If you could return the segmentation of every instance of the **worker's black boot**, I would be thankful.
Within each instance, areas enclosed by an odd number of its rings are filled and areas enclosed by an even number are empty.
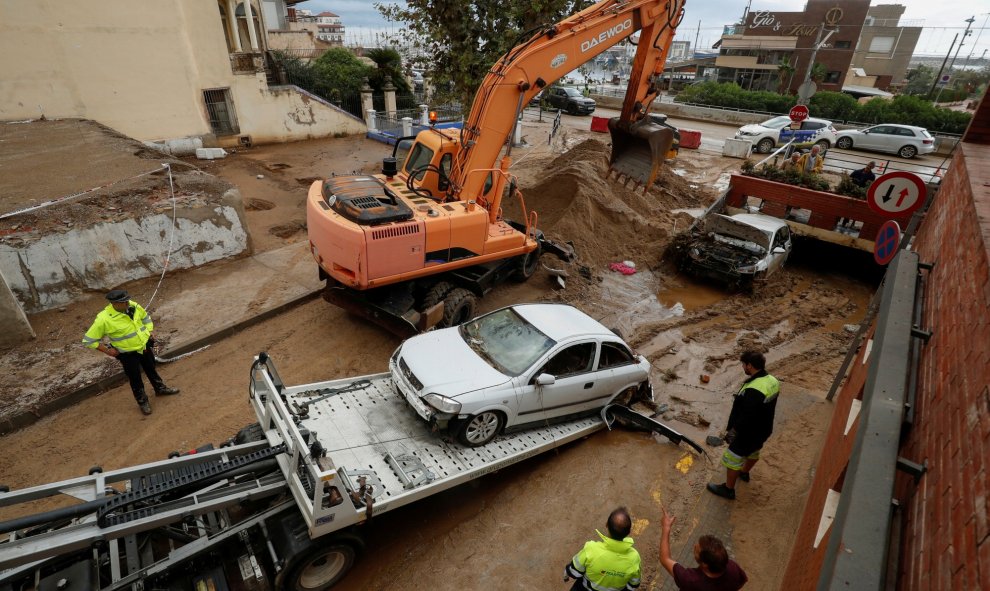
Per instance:
[[[150,404],[148,400],[139,403],[139,407],[144,415],[152,415],[152,409]]]
[[[718,496],[731,500],[735,500],[735,490],[729,487],[725,484],[718,484],[710,483],[706,486],[708,491]]]
[[[161,386],[156,388],[155,391],[156,395],[172,395],[180,393],[180,389],[176,388],[172,388],[165,386],[163,383]]]

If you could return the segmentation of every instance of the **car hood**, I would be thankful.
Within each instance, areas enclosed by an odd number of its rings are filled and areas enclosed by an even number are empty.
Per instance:
[[[746,241],[752,242],[762,247],[766,250],[769,250],[771,237],[763,231],[757,228],[728,216],[720,214],[716,214],[707,217],[705,221],[705,232],[712,232]]]
[[[865,135],[859,130],[844,130],[836,133],[837,138],[838,137],[854,135]]]
[[[469,392],[498,385],[507,382],[510,378],[495,369],[468,347],[455,327],[433,331],[410,338],[403,344],[399,355],[411,372],[423,385],[420,396],[431,392],[453,398]]]
[[[774,131],[757,124],[750,124],[741,127],[738,131],[742,132],[754,134],[760,134],[769,131]]]

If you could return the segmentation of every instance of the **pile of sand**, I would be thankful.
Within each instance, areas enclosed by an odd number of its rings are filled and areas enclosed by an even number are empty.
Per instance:
[[[608,146],[595,139],[587,139],[563,154],[547,162],[541,171],[529,176],[538,181],[522,188],[527,207],[538,212],[538,226],[553,240],[573,242],[581,263],[597,269],[616,261],[631,260],[648,265],[656,264],[670,238],[675,219],[671,209],[699,206],[711,200],[705,193],[664,167],[655,186],[645,195],[641,188],[628,187],[608,177]]]

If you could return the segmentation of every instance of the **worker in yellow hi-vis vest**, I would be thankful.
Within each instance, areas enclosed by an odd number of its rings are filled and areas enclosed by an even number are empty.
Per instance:
[[[155,368],[154,341],[152,334],[154,327],[153,321],[143,307],[131,300],[126,290],[112,290],[105,297],[110,302],[98,315],[81,341],[86,347],[98,350],[116,359],[121,363],[130,383],[134,397],[143,413],[148,416],[153,412],[146,395],[141,373],[143,368],[157,395],[179,394],[179,389],[167,387]]]
[[[625,507],[619,507],[610,514],[607,523],[608,536],[596,530],[600,541],[588,541],[565,568],[564,581],[575,579],[570,591],[633,591],[639,587],[641,580],[640,556],[637,550],[633,548],[634,540],[628,535],[631,531],[632,519]]]
[[[772,433],[776,406],[780,391],[779,381],[765,370],[765,356],[757,351],[749,350],[743,352],[740,358],[744,372],[748,376],[735,396],[726,429],[726,440],[729,445],[722,458],[722,465],[726,467],[726,480],[723,484],[709,483],[706,490],[730,500],[735,500],[735,485],[738,479],[749,483],[751,470],[757,462],[764,444]]]

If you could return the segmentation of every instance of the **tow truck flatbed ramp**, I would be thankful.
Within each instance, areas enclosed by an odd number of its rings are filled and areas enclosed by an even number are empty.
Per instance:
[[[395,469],[388,459],[411,456],[417,459],[432,477],[427,479],[434,482],[483,468],[497,469],[503,460],[512,459],[518,461],[521,455],[536,453],[544,447],[572,440],[602,427],[602,421],[597,417],[539,427],[500,436],[488,445],[472,449],[450,440],[444,435],[431,433],[428,426],[393,388],[388,373],[367,377],[372,382],[366,388],[321,401],[310,406],[310,417],[304,421],[305,426],[319,435],[320,442],[339,467],[373,470],[381,480],[385,497],[390,498],[406,493],[412,487]],[[298,398],[287,393],[289,400]]]
[[[290,478],[290,487],[300,504],[314,537],[367,517],[367,505],[359,505],[347,516],[337,512],[331,517],[324,512],[325,498],[317,503],[313,482],[339,483],[346,490],[338,492],[343,499],[359,492],[358,478],[364,477],[366,483],[374,484],[371,514],[379,514],[460,484],[604,429],[602,418],[593,416],[503,434],[487,445],[473,448],[462,445],[444,434],[431,432],[428,425],[393,387],[389,373],[371,375],[283,388],[280,396],[257,396],[269,406],[269,415],[279,417],[272,423],[279,429],[293,423],[291,408],[297,410],[306,404],[308,413],[297,424],[317,441],[325,457],[303,462],[309,468],[309,478]],[[259,384],[258,394],[275,387],[273,383]],[[346,390],[321,400],[320,392]],[[283,457],[286,471],[291,472],[288,455]],[[270,437],[269,441],[281,441],[282,437]],[[297,444],[312,446],[312,441]]]

